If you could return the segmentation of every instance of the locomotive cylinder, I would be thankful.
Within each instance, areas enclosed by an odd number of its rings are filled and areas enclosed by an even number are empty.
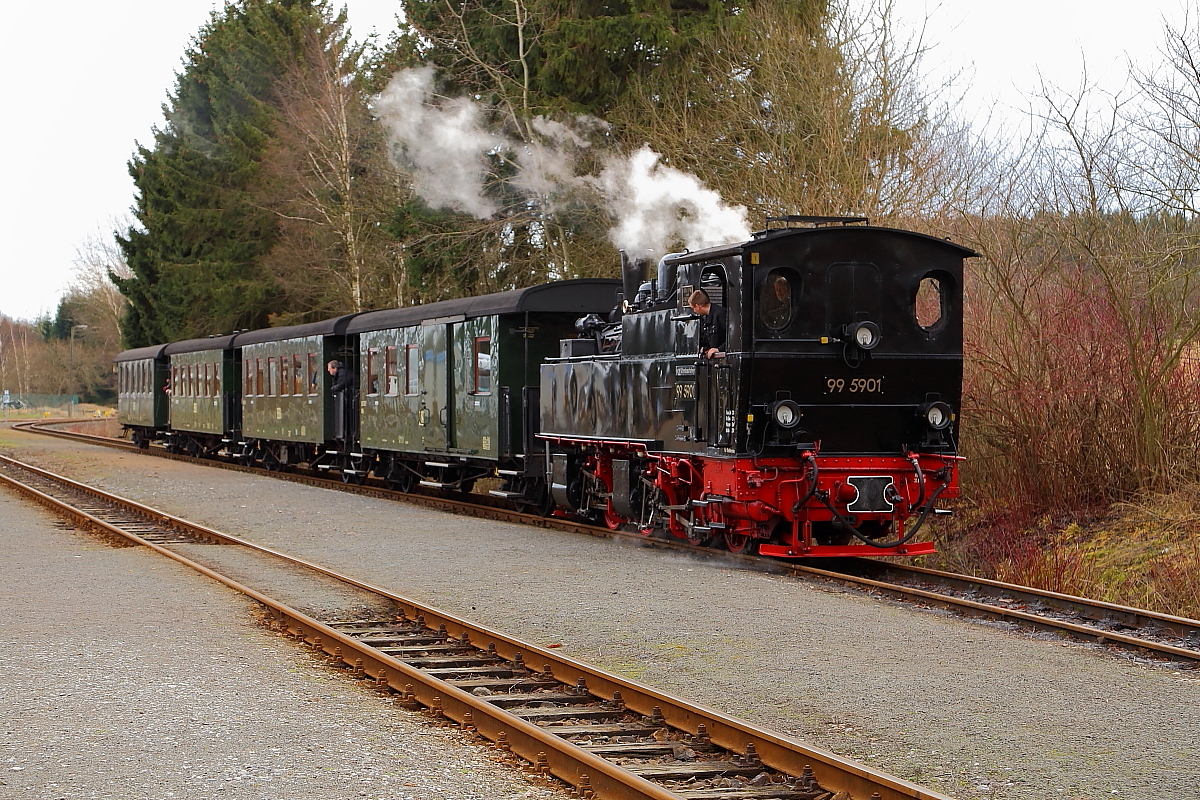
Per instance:
[[[766,522],[780,515],[779,510],[760,500],[753,501],[726,501],[721,504],[721,510],[727,517],[757,522]]]

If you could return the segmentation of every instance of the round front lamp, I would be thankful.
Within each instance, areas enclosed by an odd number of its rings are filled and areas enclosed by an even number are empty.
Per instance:
[[[953,420],[953,415],[949,406],[945,403],[940,401],[931,403],[924,409],[924,418],[931,429],[939,431],[947,429]]]
[[[776,424],[785,429],[791,429],[795,427],[799,424],[802,414],[797,403],[791,400],[784,400],[775,404],[771,411],[772,418]]]
[[[850,333],[851,341],[863,350],[870,350],[875,348],[879,344],[881,337],[880,327],[871,321],[862,321],[851,326]]]

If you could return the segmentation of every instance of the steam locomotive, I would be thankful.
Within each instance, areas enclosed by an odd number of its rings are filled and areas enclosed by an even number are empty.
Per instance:
[[[962,378],[962,273],[969,249],[924,234],[867,225],[862,217],[777,217],[748,241],[660,258],[652,277],[648,260],[622,254],[622,280],[580,279],[422,306],[352,314],[316,323],[128,350],[118,356],[120,421],[138,443],[282,470],[301,466],[360,483],[373,474],[395,488],[469,492],[480,478],[499,478],[491,493],[529,512],[565,514],[702,545],[788,558],[855,555],[915,555],[933,552],[932,544],[913,540],[940,500],[958,496],[956,441]],[[358,377],[358,390],[332,394],[330,362],[341,363]],[[722,312],[701,317],[687,303],[698,289]]]

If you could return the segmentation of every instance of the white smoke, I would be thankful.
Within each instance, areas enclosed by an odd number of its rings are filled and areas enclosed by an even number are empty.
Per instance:
[[[662,251],[664,247],[680,243],[689,249],[697,249],[750,238],[746,207],[727,205],[717,192],[707,188],[696,176],[659,163],[659,155],[645,145],[630,157],[611,161],[598,178],[601,189],[618,224],[608,232],[610,240],[620,249]]]
[[[512,144],[519,170],[512,180],[514,184],[528,194],[543,198],[551,198],[565,189],[580,187],[582,181],[574,175],[575,154],[580,150],[590,147],[590,142],[566,124],[538,116],[531,121],[531,128],[538,136],[526,142],[516,142]],[[601,121],[580,117],[578,126],[593,125]]]
[[[557,198],[575,195],[581,190],[598,192],[616,223],[608,237],[619,249],[660,252],[679,245],[694,249],[747,239],[750,235],[744,206],[730,206],[695,176],[659,163],[660,156],[646,146],[629,157],[611,157],[599,175],[576,175],[576,155],[590,146],[588,135],[607,129],[607,122],[580,116],[568,124],[538,116],[529,124],[535,135],[525,142],[486,130],[480,107],[465,98],[436,101],[433,89],[433,68],[400,70],[375,104],[412,176],[416,192],[430,207],[462,211],[487,219],[498,209],[483,193],[488,153],[504,153],[519,167],[510,183],[552,209]]]
[[[432,207],[466,212],[480,218],[491,217],[498,209],[483,194],[483,181],[487,167],[485,155],[505,143],[483,128],[478,108],[466,98],[448,99],[439,104],[433,103],[433,67],[424,67],[399,71],[377,100],[375,108],[387,125],[395,143],[400,147],[411,171],[415,192]]]

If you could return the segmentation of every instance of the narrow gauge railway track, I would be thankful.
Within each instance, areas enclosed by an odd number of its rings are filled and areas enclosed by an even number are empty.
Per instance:
[[[483,737],[527,762],[531,769],[566,781],[580,798],[679,800],[894,800],[901,798],[946,800],[950,798],[719,713],[692,704],[308,562],[265,548],[5,457],[0,457],[0,481],[73,521],[79,527],[150,548],[223,583],[265,605],[275,627],[298,639],[334,666],[394,697],[399,705],[443,718]],[[220,559],[197,557],[198,544],[248,551],[257,559],[310,573],[315,581],[336,581],[363,597],[353,607],[381,609],[351,618],[316,618],[221,572]]]
[[[997,620],[1177,662],[1193,667],[1200,667],[1200,621],[979,578],[870,559],[822,560],[820,567],[696,547],[681,541],[658,539],[560,518],[523,514],[488,502],[490,498],[478,495],[455,497],[422,493],[405,494],[388,490],[382,486],[348,484],[309,474],[271,472],[282,479],[404,501],[453,513],[601,536],[713,558],[749,568],[844,585],[918,605],[940,607],[965,616]],[[36,422],[15,425],[38,433],[137,451],[134,445],[108,437],[53,429],[56,423]],[[259,474],[263,471],[226,462],[169,453],[157,448],[148,451],[161,457]]]

